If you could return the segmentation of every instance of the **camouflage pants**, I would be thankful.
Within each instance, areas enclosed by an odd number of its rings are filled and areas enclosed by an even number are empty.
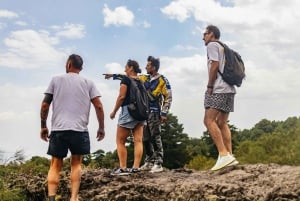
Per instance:
[[[160,132],[161,134],[161,128],[160,113],[158,112],[151,112],[147,121],[147,125],[144,128],[143,138],[144,148],[146,153],[145,162],[149,162],[158,164],[162,164],[163,162],[163,147]]]

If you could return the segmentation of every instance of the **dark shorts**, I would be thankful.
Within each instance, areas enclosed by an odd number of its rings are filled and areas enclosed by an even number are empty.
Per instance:
[[[49,145],[47,154],[58,158],[63,158],[67,156],[68,150],[70,150],[71,154],[74,155],[82,155],[89,154],[90,152],[90,144],[89,133],[87,132],[82,132],[67,130],[69,131],[52,131],[50,137]]]
[[[206,92],[205,94],[204,105],[205,109],[209,108],[213,108],[224,112],[233,112],[234,110],[234,93],[215,93],[211,95],[208,95]]]

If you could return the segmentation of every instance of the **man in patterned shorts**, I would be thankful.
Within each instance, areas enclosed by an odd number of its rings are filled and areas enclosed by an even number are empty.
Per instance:
[[[205,95],[204,105],[205,109],[204,123],[208,130],[208,131],[218,150],[219,156],[215,165],[210,169],[214,171],[221,169],[227,166],[236,165],[239,163],[232,154],[231,132],[229,128],[228,123],[229,112],[233,112],[234,106],[234,97],[236,92],[235,87],[228,84],[224,81],[218,71],[223,72],[225,61],[224,48],[217,42],[220,37],[220,31],[217,27],[213,25],[209,25],[203,34],[203,38],[204,42],[207,47],[207,52],[208,80],[207,89]]]

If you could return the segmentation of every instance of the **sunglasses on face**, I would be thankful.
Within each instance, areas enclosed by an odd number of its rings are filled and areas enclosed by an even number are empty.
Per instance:
[[[204,37],[208,34],[210,33],[208,32],[204,32],[203,34],[203,38]]]

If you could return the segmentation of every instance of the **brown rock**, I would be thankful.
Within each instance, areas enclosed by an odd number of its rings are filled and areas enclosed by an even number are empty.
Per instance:
[[[236,200],[247,201],[300,201],[300,166],[283,166],[272,164],[268,165],[256,164],[254,165],[241,165],[233,167],[228,167],[222,170],[216,172],[208,171],[197,171],[181,169],[175,170],[169,170],[159,173],[142,172],[125,176],[110,176],[110,170],[105,169],[84,170],[82,176],[82,181],[80,189],[80,201],[200,201],[232,201]],[[29,185],[26,188],[29,200],[33,200],[34,194],[42,196],[46,194],[45,177],[37,177],[27,181]],[[68,200],[69,190],[66,181],[69,181],[69,174],[65,174],[59,189],[61,200]],[[36,186],[32,186],[35,182]]]

